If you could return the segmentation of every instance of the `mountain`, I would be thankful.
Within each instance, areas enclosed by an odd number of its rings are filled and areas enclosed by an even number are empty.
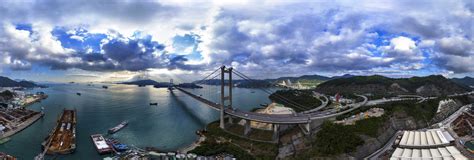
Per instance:
[[[371,76],[357,76],[346,78],[340,78],[327,81],[319,85],[316,89],[319,92],[328,94],[343,93],[347,94],[358,93],[371,93],[377,95],[388,95],[411,94],[416,94],[426,96],[436,96],[467,92],[469,88],[458,84],[440,75],[434,75],[423,77],[399,78],[390,78],[378,75]]]
[[[268,79],[266,80],[275,81],[288,80],[288,79],[292,81],[307,80],[316,80],[325,81],[330,79],[332,78],[324,76],[318,75],[301,75],[303,76],[295,77],[282,77],[275,79]]]
[[[191,89],[200,88],[204,88],[201,86],[197,85],[194,83],[182,83],[175,86],[178,86],[176,87],[185,88],[193,88]]]
[[[167,82],[157,82],[153,80],[149,79],[144,79],[146,80],[138,80],[134,81],[124,82],[118,83],[121,84],[133,85],[144,86],[151,85],[159,87],[165,87],[169,86],[169,83]]]
[[[332,79],[344,78],[348,78],[356,76],[354,75],[349,74],[345,74],[341,76],[334,76],[329,79]]]
[[[474,78],[466,76],[467,77],[461,78],[452,78],[451,80],[457,83],[462,85],[471,86],[473,89],[474,87]]]
[[[233,80],[233,84],[235,87],[246,88],[255,88],[266,87],[270,87],[274,85],[268,80],[244,80],[240,79],[238,80]],[[221,85],[221,80],[219,79],[211,79],[209,80],[204,80],[194,81],[193,83],[197,84],[212,85]],[[229,83],[228,80],[225,80],[224,83],[227,84]]]
[[[21,87],[28,88],[41,87],[45,87],[47,86],[39,85],[38,85],[33,82],[24,80],[18,81],[13,80],[7,77],[0,76],[0,87]]]

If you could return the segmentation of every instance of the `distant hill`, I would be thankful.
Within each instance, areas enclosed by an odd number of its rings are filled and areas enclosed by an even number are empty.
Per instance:
[[[36,84],[33,82],[24,80],[18,81],[13,80],[7,77],[0,76],[0,87],[22,87],[26,88],[43,87],[47,87],[45,86]]]
[[[118,84],[136,85],[141,86],[146,86],[151,85],[159,87],[165,87],[169,86],[169,83],[167,82],[157,82],[153,80],[149,79],[144,79],[146,80],[139,80],[127,82],[122,82]]]
[[[199,88],[204,88],[201,86],[197,85],[194,83],[182,83],[175,86],[178,86],[176,87],[185,88],[194,88],[192,89]]]
[[[461,78],[452,78],[451,80],[459,84],[473,87],[474,85],[474,78],[466,76],[467,77]]]
[[[317,91],[328,94],[343,93],[349,94],[356,93],[370,93],[378,95],[417,94],[427,96],[436,96],[466,92],[470,90],[466,87],[458,84],[440,75],[433,75],[425,77],[399,78],[390,78],[378,75],[374,75],[372,76],[357,76],[346,78],[340,78],[327,81],[319,85],[316,89]]]
[[[354,75],[349,74],[345,74],[341,76],[334,76],[329,79],[332,79],[344,78],[348,78],[356,76]]]
[[[318,75],[304,75],[296,77],[282,77],[271,79],[266,79],[260,80],[254,79],[250,81],[244,80],[233,80],[234,86],[244,88],[251,88],[270,87],[274,86],[278,83],[280,83],[283,81],[289,80],[293,82],[299,82],[303,84],[314,85],[333,79],[342,78],[346,78],[351,77],[354,75],[347,74],[342,76],[329,77]],[[195,81],[192,83],[201,84],[216,85],[220,85],[221,81],[218,79],[213,79],[211,80],[203,80]],[[228,82],[226,79],[225,83],[227,84]]]
[[[243,80],[239,79],[241,80],[233,80],[233,84],[235,87],[248,88],[253,88],[270,87],[274,85],[269,81],[267,80]],[[219,79],[212,79],[210,80],[204,80],[194,81],[193,83],[197,84],[214,85],[221,85],[221,80]],[[229,83],[228,80],[225,80],[224,83],[227,84]]]
[[[275,79],[268,79],[266,80],[273,81],[289,80],[288,79],[291,81],[309,80],[317,80],[324,81],[332,79],[329,77],[318,75],[301,75],[303,76],[295,77],[282,77]]]

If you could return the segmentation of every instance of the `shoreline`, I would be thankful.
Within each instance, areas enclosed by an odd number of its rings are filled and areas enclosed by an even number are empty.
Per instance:
[[[4,133],[0,138],[1,139],[5,138],[10,137],[21,131],[25,129],[29,126],[31,125],[38,120],[43,116],[45,115],[41,113],[38,114],[32,117],[18,125],[16,129],[12,130],[9,131]]]
[[[179,153],[186,153],[194,149],[199,146],[201,146],[199,145],[207,139],[205,138],[207,137],[203,136],[200,135],[198,139],[191,144],[185,147],[181,148],[176,151]]]

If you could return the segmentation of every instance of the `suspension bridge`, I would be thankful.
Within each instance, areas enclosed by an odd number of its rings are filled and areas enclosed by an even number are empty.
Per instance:
[[[302,105],[278,94],[275,95],[276,98],[291,105],[295,108],[305,110],[304,112],[289,114],[265,114],[241,110],[232,105],[232,87],[234,86],[233,79],[233,75],[238,77],[240,79],[250,82],[255,81],[244,74],[232,68],[228,68],[222,66],[203,78],[200,82],[213,82],[220,85],[220,91],[209,91],[215,93],[220,93],[220,102],[214,102],[205,98],[201,95],[194,94],[182,88],[176,87],[176,89],[205,104],[211,108],[220,111],[220,128],[225,129],[227,123],[232,124],[235,117],[245,121],[245,129],[243,134],[246,135],[251,131],[250,123],[251,121],[271,124],[274,132],[273,137],[277,139],[280,125],[301,125],[305,133],[311,133],[311,123],[317,120],[320,122],[325,119],[333,118],[339,115],[344,114],[360,107],[367,103],[367,97],[361,95],[357,95],[364,99],[362,102],[350,104],[343,106],[344,110],[332,109],[321,111],[328,103],[328,98],[323,95],[321,100],[322,104],[316,107],[310,107]],[[274,92],[266,88],[257,88],[270,95]],[[214,78],[220,77],[219,81]]]
[[[250,123],[251,121],[271,124],[273,129],[273,137],[275,141],[278,137],[280,125],[299,125],[305,134],[311,133],[311,128],[318,128],[325,119],[333,119],[337,116],[350,112],[363,106],[368,106],[397,101],[414,100],[424,101],[430,99],[437,98],[435,97],[424,97],[417,95],[400,95],[396,97],[385,99],[368,100],[367,96],[355,94],[355,95],[364,99],[360,102],[348,104],[337,109],[327,109],[323,110],[327,105],[329,100],[325,95],[321,95],[318,99],[322,102],[320,106],[305,106],[300,104],[280,95],[275,94],[275,98],[303,111],[298,113],[288,114],[266,114],[247,111],[236,108],[232,103],[233,99],[232,94],[232,87],[234,87],[233,79],[233,75],[237,76],[240,79],[249,82],[254,82],[255,80],[250,78],[244,74],[232,68],[228,68],[222,66],[203,78],[200,82],[208,83],[209,86],[211,83],[220,85],[220,91],[212,90],[208,93],[213,94],[220,93],[219,102],[215,102],[211,101],[209,95],[207,98],[201,95],[197,95],[179,87],[173,87],[180,91],[216,110],[220,112],[220,128],[226,129],[226,124],[232,124],[235,117],[244,121],[244,135],[248,135],[251,130]],[[257,88],[270,95],[274,92],[266,88],[261,88]],[[474,92],[468,92],[470,93],[456,94],[454,96],[474,94]],[[218,77],[221,79],[214,79]]]

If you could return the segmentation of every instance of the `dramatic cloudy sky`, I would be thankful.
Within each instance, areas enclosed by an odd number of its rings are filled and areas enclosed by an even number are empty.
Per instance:
[[[451,77],[474,76],[474,0],[415,1],[411,0],[378,1],[336,1],[330,0],[306,2],[293,0],[279,1],[274,0],[262,1],[130,1],[126,0],[42,1],[28,1],[16,2],[7,0],[0,3],[0,75],[8,76],[16,79],[25,79],[41,81],[118,81],[133,78],[145,78],[150,77],[158,80],[172,78],[183,81],[196,80],[221,65],[229,65],[254,78],[263,78],[309,74],[317,74],[331,76],[349,73],[361,75],[378,74],[395,77],[418,76],[433,74],[440,74]]]

